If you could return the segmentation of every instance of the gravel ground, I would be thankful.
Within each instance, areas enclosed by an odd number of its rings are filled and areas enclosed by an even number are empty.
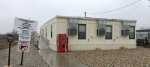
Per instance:
[[[30,52],[24,54],[24,63],[23,64],[25,65],[21,66],[18,64],[20,64],[21,52],[19,52],[17,46],[13,46],[15,47],[12,47],[11,54],[11,66],[14,67],[49,67],[47,63],[43,60],[41,56],[39,55],[38,50],[31,46],[30,49],[31,47]],[[7,65],[8,61],[7,63],[8,55],[8,49],[2,49],[4,50],[0,50],[0,67],[5,67],[3,66]]]
[[[87,65],[89,67],[150,67],[150,48],[145,48],[139,47],[135,49],[127,49],[111,50],[98,50],[90,51],[72,52],[67,54],[68,57],[75,58],[81,62],[83,64]]]

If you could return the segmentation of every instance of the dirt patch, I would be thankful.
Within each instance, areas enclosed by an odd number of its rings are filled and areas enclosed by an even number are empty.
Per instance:
[[[147,66],[150,67],[150,48],[145,48],[139,47],[135,49],[127,49],[111,50],[100,50],[88,51],[72,52],[67,54],[68,57],[76,58],[78,60],[83,64],[84,64],[90,67],[143,67]]]

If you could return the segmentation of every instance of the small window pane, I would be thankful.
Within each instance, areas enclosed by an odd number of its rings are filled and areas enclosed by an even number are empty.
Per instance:
[[[112,26],[111,25],[107,25],[106,28],[105,40],[106,39],[112,39]]]
[[[103,20],[97,20],[97,36],[104,36],[105,34],[105,23],[104,25],[105,21]]]
[[[105,40],[106,39],[112,39],[112,33],[110,32],[106,32]]]
[[[74,36],[77,35],[77,31],[78,21],[80,20],[76,19],[70,18],[68,20],[68,35]]]
[[[111,32],[112,31],[111,27],[106,27],[106,32]]]
[[[128,30],[129,26],[130,25],[124,25],[122,26],[121,35],[126,37],[127,36],[129,35],[129,28]]]
[[[78,24],[78,39],[86,39],[86,24]]]
[[[135,26],[130,26],[129,33],[129,39],[135,39]]]
[[[51,39],[53,36],[53,28],[51,24]]]
[[[79,28],[80,33],[81,32],[85,32],[86,30],[85,31],[85,26],[84,25],[80,25]]]
[[[148,39],[150,39],[150,33],[148,33]]]
[[[101,29],[97,29],[97,36],[104,36],[105,34],[105,29],[103,28],[99,28]]]

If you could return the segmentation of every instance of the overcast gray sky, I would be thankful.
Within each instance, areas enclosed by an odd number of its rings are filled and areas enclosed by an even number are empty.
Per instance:
[[[132,3],[134,2],[138,0],[0,0],[0,33],[4,33],[12,31],[14,24],[14,18],[17,17],[18,17],[35,20],[39,22],[39,27],[47,20],[57,15],[74,16],[84,16],[84,11],[87,11],[87,16],[90,17],[110,18],[124,19],[137,20],[137,26],[139,27],[143,26],[144,27],[150,27],[150,2],[147,0],[141,0],[134,4]],[[127,7],[123,9],[118,9],[117,8],[125,6],[131,3],[133,4],[128,7]],[[113,10],[112,12],[108,12],[106,11],[110,11]],[[118,10],[114,10],[114,9],[116,9]]]

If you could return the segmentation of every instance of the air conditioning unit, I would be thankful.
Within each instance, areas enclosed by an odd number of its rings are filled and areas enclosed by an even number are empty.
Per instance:
[[[99,28],[101,29],[97,29],[97,36],[104,36],[106,31],[104,28]]]
[[[127,30],[121,30],[121,35],[124,36],[128,36],[129,34],[129,30],[125,29]]]
[[[73,36],[77,35],[77,29],[75,28],[68,28],[68,35]]]

